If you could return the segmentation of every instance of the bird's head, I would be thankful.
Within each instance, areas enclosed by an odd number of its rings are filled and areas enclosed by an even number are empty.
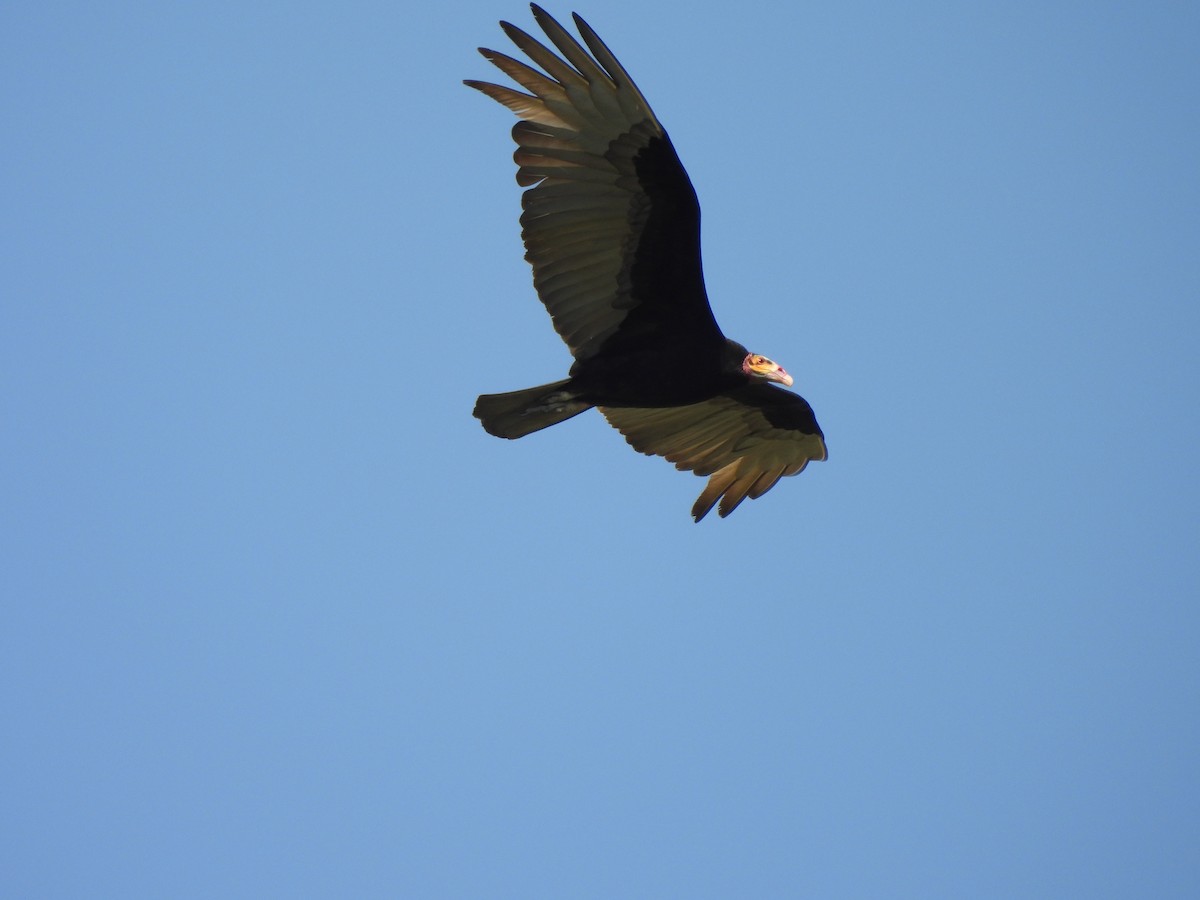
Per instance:
[[[748,353],[745,357],[742,364],[742,372],[751,379],[779,383],[787,387],[791,387],[794,379],[787,373],[785,369],[767,357],[753,353]]]

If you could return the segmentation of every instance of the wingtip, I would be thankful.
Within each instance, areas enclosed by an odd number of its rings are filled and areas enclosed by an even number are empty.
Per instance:
[[[577,27],[582,33],[587,32],[592,30],[588,24],[580,14],[572,11],[571,16]]]

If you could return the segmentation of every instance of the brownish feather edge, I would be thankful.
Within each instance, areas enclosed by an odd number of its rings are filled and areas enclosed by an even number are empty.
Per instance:
[[[783,477],[801,473],[809,461],[824,459],[828,453],[820,433],[772,425],[759,408],[745,404],[735,395],[725,394],[690,406],[658,409],[601,408],[602,413],[634,449],[646,454],[662,456],[680,468],[710,479],[693,506],[692,515],[698,523],[716,506],[721,517],[729,516],[746,498],[757,499],[773,488]],[[782,396],[797,396],[781,391]]]
[[[484,47],[480,53],[527,92],[475,79],[465,82],[508,108],[521,119],[513,128],[518,183],[525,188],[521,225],[536,288],[560,335],[577,358],[594,351],[600,341],[616,331],[628,310],[639,302],[628,293],[627,279],[622,279],[623,261],[641,220],[634,213],[643,190],[634,173],[634,154],[662,131],[632,80],[585,23],[580,30],[585,44],[604,59],[589,57],[588,50],[536,4],[533,15],[549,39],[545,43],[510,23],[502,22],[502,30],[530,62]],[[576,264],[598,261],[566,248],[579,238],[586,219],[592,223],[592,240],[613,244],[606,274],[590,266],[578,271]],[[594,304],[595,312],[582,308]]]

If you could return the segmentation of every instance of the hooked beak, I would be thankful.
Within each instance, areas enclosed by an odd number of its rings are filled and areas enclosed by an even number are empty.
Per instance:
[[[777,382],[787,387],[791,388],[794,382],[793,377],[780,366],[776,366],[774,371],[766,375],[767,380]]]

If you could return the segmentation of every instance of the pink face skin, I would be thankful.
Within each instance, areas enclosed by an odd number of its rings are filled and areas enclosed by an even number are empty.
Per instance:
[[[780,366],[768,358],[758,354],[750,353],[745,357],[742,367],[745,374],[752,378],[766,381],[779,383],[787,387],[791,387],[794,379]]]

